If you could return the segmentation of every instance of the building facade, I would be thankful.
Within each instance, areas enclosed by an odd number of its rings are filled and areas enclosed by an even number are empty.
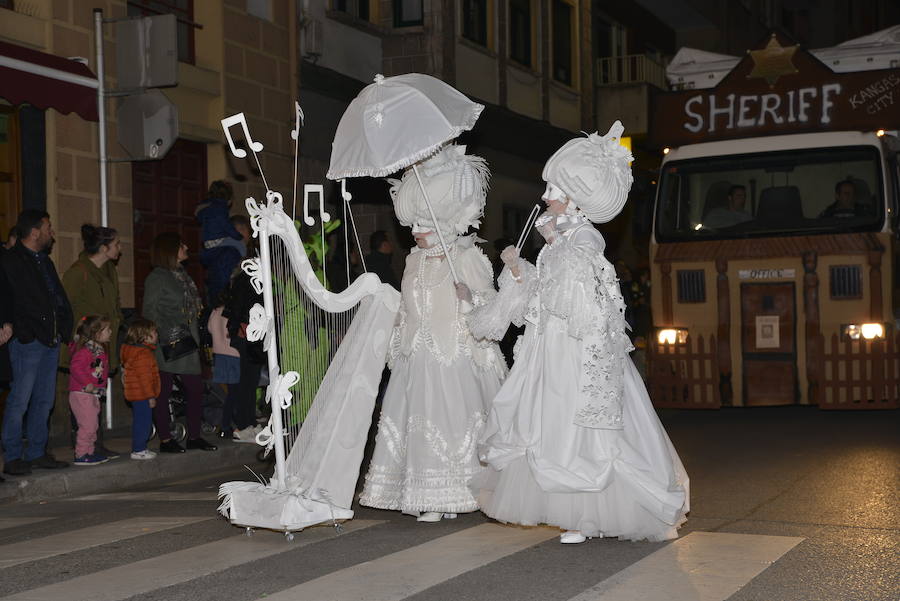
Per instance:
[[[330,144],[342,112],[359,91],[379,73],[389,76],[416,71],[436,76],[487,107],[473,130],[460,137],[470,152],[486,157],[493,177],[485,215],[479,234],[489,241],[517,237],[532,206],[539,201],[543,188],[540,175],[544,162],[559,146],[582,130],[594,131],[593,90],[590,54],[591,4],[583,0],[426,0],[406,1],[329,0],[305,3],[300,16],[301,100],[308,117],[302,149],[305,174],[323,180],[330,157]],[[397,226],[383,185],[369,181],[350,181],[354,210],[364,247],[367,234],[377,228],[393,232],[401,247],[412,242]],[[397,257],[396,269],[402,268],[402,257]]]
[[[66,89],[56,80],[27,81],[48,65],[66,69],[66,60],[77,57],[86,67],[85,83],[97,72],[94,29],[94,8],[100,8],[107,20],[172,12],[177,18],[178,85],[161,91],[178,108],[179,138],[162,160],[131,162],[117,142],[116,98],[106,100],[108,128],[109,225],[119,230],[123,252],[118,264],[122,307],[140,310],[144,279],[150,270],[149,249],[154,236],[163,231],[178,231],[191,248],[188,270],[202,287],[203,271],[197,258],[201,238],[194,212],[212,180],[227,179],[235,185],[234,213],[243,212],[242,201],[246,196],[264,197],[265,187],[248,163],[232,159],[223,142],[220,120],[227,115],[243,111],[255,138],[266,143],[260,158],[271,187],[287,192],[292,184],[292,156],[293,98],[297,87],[296,16],[293,2],[241,0],[218,2],[119,0],[6,0],[0,3],[0,43],[16,56],[28,55],[35,62],[21,71],[8,70],[0,80],[0,227],[4,235],[23,207],[41,208],[49,213],[57,235],[52,257],[61,272],[74,262],[82,248],[79,229],[83,223],[101,223],[99,148],[96,108],[85,118],[65,102]],[[107,90],[116,90],[116,29],[110,22],[103,27]],[[68,430],[68,410],[54,413],[54,431]],[[58,400],[65,407],[64,385]]]

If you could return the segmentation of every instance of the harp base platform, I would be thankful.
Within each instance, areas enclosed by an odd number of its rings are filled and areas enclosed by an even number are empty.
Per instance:
[[[257,528],[288,532],[297,531],[319,524],[330,524],[352,518],[354,514],[352,510],[341,508],[320,500],[314,500],[292,491],[280,490],[259,483],[239,482],[224,483],[220,489],[220,498],[223,499],[218,511],[230,520],[233,525],[249,528]]]

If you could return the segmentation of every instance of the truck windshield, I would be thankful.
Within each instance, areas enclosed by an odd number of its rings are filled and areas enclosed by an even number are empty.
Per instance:
[[[659,242],[879,230],[884,218],[879,153],[874,146],[849,147],[784,151],[768,153],[724,156],[668,162],[663,166],[656,212],[656,236]]]

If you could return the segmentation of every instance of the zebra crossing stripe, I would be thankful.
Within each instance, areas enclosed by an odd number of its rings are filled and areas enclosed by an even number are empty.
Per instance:
[[[50,517],[5,517],[0,519],[0,530],[18,527],[20,526],[27,525],[50,520],[56,518]]]
[[[469,571],[559,536],[559,530],[555,528],[520,528],[484,523],[377,559],[352,566],[267,596],[265,601],[296,601],[300,599],[339,601],[364,599],[368,601],[397,601]]]
[[[640,560],[569,600],[574,601],[678,601],[723,601],[732,595],[803,540],[799,537],[703,532],[693,532]]]
[[[154,491],[146,491],[115,493],[104,493],[64,499],[70,501],[170,501],[174,502],[193,501],[217,501],[217,490],[211,490],[200,492]]]
[[[211,519],[206,516],[201,517],[140,517],[107,523],[48,536],[0,546],[0,569],[115,542]]]
[[[332,527],[317,527],[300,532],[290,544],[282,534],[264,531],[257,532],[251,537],[239,535],[151,558],[88,574],[54,584],[28,590],[2,598],[5,601],[120,601],[127,598],[188,581],[235,566],[289,551],[339,536]],[[378,525],[384,521],[364,520],[353,520],[344,524],[345,533]]]

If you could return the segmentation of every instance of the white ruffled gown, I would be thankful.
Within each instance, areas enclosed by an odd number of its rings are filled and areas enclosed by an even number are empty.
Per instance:
[[[499,295],[492,304],[476,310],[472,328],[478,334],[505,328],[511,314],[515,323],[526,322],[526,331],[517,343],[514,366],[493,403],[479,447],[480,458],[492,468],[475,478],[471,485],[483,512],[498,521],[526,525],[548,524],[587,535],[658,541],[675,538],[689,508],[689,479],[652,406],[645,387],[628,354],[632,348],[625,332],[624,305],[612,265],[603,257],[604,239],[581,215],[571,217],[559,238],[540,252],[537,269],[523,261],[522,283],[515,282],[507,269],[501,274]]]
[[[479,507],[467,483],[484,468],[478,460],[476,446],[485,424],[488,404],[499,390],[507,368],[497,345],[492,342],[473,340],[445,260],[427,257],[427,252],[415,248],[407,259],[401,285],[400,321],[392,335],[389,365],[392,371],[383,401],[374,452],[360,499],[362,505],[417,515],[421,512],[459,513],[476,511]],[[471,290],[476,308],[495,296],[490,263],[479,248],[474,246],[472,237],[457,239],[450,251],[459,277]]]

